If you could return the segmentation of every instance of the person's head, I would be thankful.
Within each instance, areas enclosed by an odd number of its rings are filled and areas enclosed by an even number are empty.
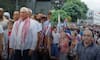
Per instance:
[[[83,38],[82,36],[83,41],[87,43],[92,42],[93,42],[93,36],[92,31],[88,30],[85,30],[83,33]]]
[[[36,13],[36,18],[37,20],[41,20],[41,18],[43,14],[42,13],[38,13],[37,15]]]
[[[25,7],[22,7],[20,10],[20,17],[23,21],[24,20],[29,17],[29,9]]]
[[[47,19],[46,15],[42,14],[43,13],[39,13],[35,15],[35,19],[42,23],[45,21],[43,20],[47,20]]]
[[[48,13],[47,19],[50,20],[52,14],[53,13],[49,12]]]
[[[43,22],[47,20],[47,16],[46,15],[42,15],[41,18],[41,22]]]
[[[75,40],[77,36],[77,32],[74,31],[72,34],[72,39]]]
[[[3,8],[0,8],[0,18],[3,18],[3,14],[4,12]]]
[[[11,20],[10,15],[10,13],[8,12],[4,12],[3,16],[8,20]]]
[[[16,21],[19,19],[19,15],[20,15],[19,11],[14,11],[13,14],[13,20]]]
[[[14,22],[15,21],[11,20],[8,22],[8,29],[11,30],[12,30]]]
[[[32,17],[32,10],[29,8],[28,7],[29,11],[29,17]]]
[[[57,30],[56,26],[53,26],[53,31],[56,32]]]
[[[77,40],[73,40],[71,43],[71,49],[75,48],[75,47],[77,44],[78,43]]]
[[[32,16],[32,18],[39,22],[41,22],[41,18],[42,14],[38,13],[36,13],[36,14]]]

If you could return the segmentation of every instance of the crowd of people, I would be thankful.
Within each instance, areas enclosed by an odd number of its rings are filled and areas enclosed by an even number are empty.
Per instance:
[[[0,8],[0,60],[100,60],[100,26],[98,25],[90,25],[86,24],[79,26],[76,24],[70,23],[69,26],[67,20],[65,20],[62,22],[61,22],[60,26],[56,24],[54,25],[52,25],[51,20],[50,18],[52,13],[50,12],[46,15],[42,13],[38,13],[33,15],[31,9],[26,7],[21,7],[19,11],[14,11],[12,18],[11,20],[10,15],[8,12],[4,12],[4,9],[2,8]]]

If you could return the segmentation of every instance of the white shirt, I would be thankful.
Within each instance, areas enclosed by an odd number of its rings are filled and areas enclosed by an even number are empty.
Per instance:
[[[24,22],[21,22],[19,26],[18,33],[18,35],[16,35],[16,26],[15,28],[16,23],[15,21],[12,31],[12,33],[10,39],[10,46],[9,47],[14,49],[23,50],[32,49],[33,51],[36,47],[37,43],[37,30],[36,25],[32,19],[30,19],[30,24],[28,32],[26,36],[24,45],[22,44],[21,43],[21,33]]]
[[[22,34],[22,29],[24,25],[25,21],[23,21],[19,24],[21,25],[18,27],[18,32],[17,39],[16,43],[18,44],[15,46],[19,48],[17,49],[23,48],[21,45],[21,34],[22,36],[21,32]]]
[[[5,32],[3,30],[3,28],[0,24],[0,33],[1,33]]]
[[[37,32],[40,32],[42,29],[42,24],[35,20],[33,20],[37,28]]]
[[[53,38],[53,43],[55,44],[59,43],[60,35],[57,31],[56,34],[53,30],[52,34]]]

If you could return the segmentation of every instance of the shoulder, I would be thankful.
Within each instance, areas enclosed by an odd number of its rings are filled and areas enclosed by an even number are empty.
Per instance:
[[[30,18],[30,23],[32,26],[36,25],[36,21],[35,21],[31,19]]]
[[[15,21],[13,25],[13,26],[18,25],[19,21],[20,20],[16,21]]]
[[[37,25],[34,21],[30,19],[30,28],[33,29],[37,29]]]
[[[96,52],[93,52],[100,55],[100,46],[99,46],[95,44],[94,43],[93,50]]]
[[[4,18],[4,21],[6,22],[10,21]]]

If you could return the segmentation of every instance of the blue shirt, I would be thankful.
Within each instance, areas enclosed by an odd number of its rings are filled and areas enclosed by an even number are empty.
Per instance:
[[[86,48],[83,44],[83,42],[81,42],[77,45],[76,50],[76,51],[79,57],[79,60],[100,60],[100,49],[97,45],[93,43],[87,47]]]

